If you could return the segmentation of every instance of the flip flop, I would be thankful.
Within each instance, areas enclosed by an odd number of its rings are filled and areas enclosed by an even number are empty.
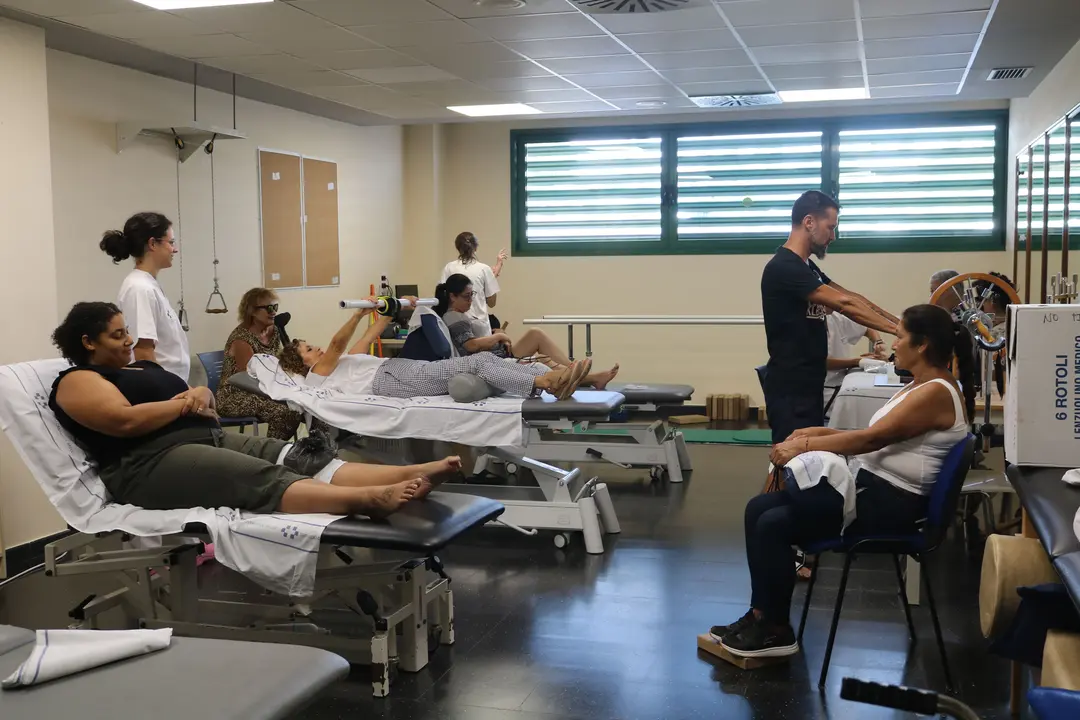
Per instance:
[[[590,371],[592,366],[592,361],[590,357],[574,362],[570,369],[570,378],[569,382],[566,386],[561,388],[557,396],[559,400],[565,400],[571,397],[579,386],[582,380],[587,376]]]
[[[553,376],[553,381],[551,386],[545,391],[550,394],[557,397],[569,383],[572,373],[572,366],[568,366],[562,370],[553,370],[546,375]]]

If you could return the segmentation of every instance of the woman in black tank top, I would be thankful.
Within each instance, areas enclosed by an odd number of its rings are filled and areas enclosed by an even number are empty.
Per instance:
[[[312,437],[290,444],[280,440],[222,432],[211,393],[207,387],[189,387],[183,380],[150,361],[132,362],[132,341],[119,308],[109,303],[77,303],[53,335],[54,343],[73,366],[57,377],[48,403],[62,425],[89,452],[114,500],[150,509],[169,509],[226,507],[257,512],[316,513],[384,515],[395,511],[410,500],[421,498],[461,465],[458,457],[449,457],[434,463],[402,467],[345,463],[335,458],[335,449],[324,438]]]

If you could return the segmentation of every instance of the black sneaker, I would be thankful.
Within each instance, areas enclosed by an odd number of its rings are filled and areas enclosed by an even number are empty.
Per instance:
[[[710,634],[713,639],[718,642],[722,642],[726,636],[738,634],[755,622],[756,619],[752,609],[743,616],[730,625],[724,626],[713,626],[710,630]]]
[[[770,657],[783,657],[796,654],[800,650],[791,625],[776,626],[760,621],[751,624],[738,634],[725,637],[721,642],[723,648],[732,654],[741,657],[755,658]]]

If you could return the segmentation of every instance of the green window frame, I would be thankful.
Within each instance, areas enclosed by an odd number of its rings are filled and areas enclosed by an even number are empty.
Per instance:
[[[511,198],[512,246],[517,256],[732,254],[771,254],[788,234],[792,201],[803,191],[818,188],[838,198],[842,209],[835,252],[912,252],[1004,250],[1008,172],[1008,114],[1007,110],[789,120],[516,130],[511,132]],[[902,221],[889,218],[886,213],[903,211]]]

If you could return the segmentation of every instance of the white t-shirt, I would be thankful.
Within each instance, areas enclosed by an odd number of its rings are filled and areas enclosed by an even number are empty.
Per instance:
[[[826,316],[828,339],[828,358],[848,358],[851,353],[851,347],[858,343],[866,334],[867,328],[841,314],[834,312]],[[846,370],[830,370],[827,375],[825,383],[826,391],[826,402],[832,394],[831,389],[841,385],[846,374]]]
[[[306,382],[309,386],[336,389],[351,395],[362,395],[371,393],[374,380],[382,364],[387,359],[364,354],[347,354],[340,358],[337,365],[328,377],[309,372],[306,377]]]
[[[491,267],[484,263],[476,260],[464,263],[458,259],[448,263],[444,268],[439,282],[444,283],[451,274],[463,274],[469,278],[475,293],[469,314],[476,319],[486,323],[490,323],[487,298],[495,295],[500,291],[500,287]]]
[[[142,270],[134,269],[125,278],[118,294],[118,304],[124,315],[129,331],[135,342],[145,339],[154,341],[156,362],[165,369],[188,381],[190,374],[190,353],[187,337],[178,317],[154,276]]]

